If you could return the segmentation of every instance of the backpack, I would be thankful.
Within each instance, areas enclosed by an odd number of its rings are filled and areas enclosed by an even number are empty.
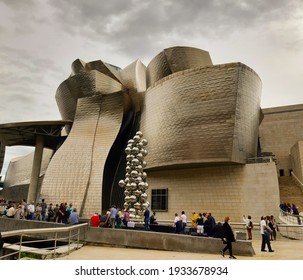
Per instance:
[[[249,226],[248,227],[252,229],[253,229],[253,224],[251,220],[249,223]]]
[[[54,215],[54,211],[51,209],[48,210],[48,215],[49,217],[53,217]]]

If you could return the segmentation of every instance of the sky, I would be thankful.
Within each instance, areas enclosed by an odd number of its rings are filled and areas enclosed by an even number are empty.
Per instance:
[[[187,46],[199,48],[208,51],[214,64],[221,64],[233,62],[241,62],[254,69],[262,80],[262,95],[261,108],[266,108],[303,103],[302,67],[303,55],[303,1],[297,0],[141,0],[0,0],[0,124],[14,122],[41,120],[57,120],[61,119],[55,100],[56,88],[70,75],[72,62],[78,58],[86,62],[100,60],[124,68],[138,58],[147,66],[151,59],[164,49],[174,46]],[[34,149],[27,147],[7,147],[4,166],[1,175],[5,174],[10,159],[30,152]]]

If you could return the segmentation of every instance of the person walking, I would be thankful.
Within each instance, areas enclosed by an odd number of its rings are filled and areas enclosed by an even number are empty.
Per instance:
[[[269,252],[274,252],[274,250],[272,250],[270,242],[270,229],[267,224],[266,220],[267,219],[262,216],[261,218],[260,225],[260,232],[262,237],[261,250],[262,252],[266,252],[265,246],[267,245]]]
[[[230,225],[229,224],[230,219],[227,215],[227,217],[225,217],[225,221],[223,225],[223,243],[227,245],[220,251],[220,252],[223,257],[225,256],[225,251],[229,250],[229,258],[232,259],[236,259],[236,258],[232,253],[232,242],[233,242],[237,241],[235,239],[234,233]]]

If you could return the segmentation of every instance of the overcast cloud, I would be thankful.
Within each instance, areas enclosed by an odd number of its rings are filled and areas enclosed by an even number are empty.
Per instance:
[[[302,84],[303,38],[303,0],[262,0],[225,0],[129,0],[52,0],[0,0],[0,94],[1,98],[0,109],[0,123],[36,120],[50,120],[61,119],[55,101],[55,92],[60,83],[69,76],[71,63],[78,58],[87,61],[100,59],[123,68],[139,58],[146,66],[152,58],[165,48],[178,45],[197,47],[209,51],[214,64],[220,64],[239,61],[254,69],[260,77],[263,83],[262,102],[260,107],[264,108],[303,103]],[[2,174],[5,174],[9,159],[26,150],[18,148],[8,148],[6,156],[6,162]]]

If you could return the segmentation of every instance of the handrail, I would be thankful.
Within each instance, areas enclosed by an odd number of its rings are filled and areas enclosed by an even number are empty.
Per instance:
[[[293,171],[291,171],[291,175],[296,179],[301,186],[303,186],[303,184],[295,174]]]
[[[286,222],[293,225],[296,224],[301,225],[302,223],[303,217],[302,215],[298,215],[292,214],[283,210],[280,207],[280,219],[282,220],[286,220]]]
[[[3,247],[7,249],[14,246],[18,246],[18,249],[14,248],[15,252],[9,253],[0,257],[0,260],[7,257],[18,254],[18,259],[22,258],[21,257],[22,245],[38,242],[45,241],[54,241],[54,247],[43,248],[46,249],[53,249],[48,253],[56,257],[56,252],[58,248],[57,241],[60,240],[68,240],[68,247],[67,254],[69,254],[71,249],[71,243],[75,243],[78,250],[80,239],[80,228],[88,226],[88,223],[83,223],[81,224],[65,227],[48,228],[36,229],[26,229],[10,231],[2,232],[1,234],[2,238],[16,236],[20,236],[20,241],[16,243],[7,245]],[[55,233],[55,238],[51,239],[43,239],[31,241],[23,241],[23,237],[27,235],[36,234],[43,234],[46,233]],[[64,237],[58,238],[58,232],[69,232],[68,237]],[[32,252],[37,251],[37,247],[33,249],[29,249],[23,250],[26,252]],[[72,230],[77,230],[77,233],[72,235]],[[76,242],[72,242],[74,237],[76,237]],[[39,249],[38,252],[39,255]]]
[[[9,237],[18,235],[23,234],[29,234],[44,233],[63,232],[68,232],[68,231],[88,225],[88,223],[82,223],[84,224],[80,224],[67,227],[46,228],[36,229],[24,229],[20,230],[8,231],[2,232],[2,238],[5,237]]]
[[[272,156],[265,156],[261,157],[256,157],[248,158],[247,161],[248,164],[253,163],[263,163],[272,162],[274,161]]]

